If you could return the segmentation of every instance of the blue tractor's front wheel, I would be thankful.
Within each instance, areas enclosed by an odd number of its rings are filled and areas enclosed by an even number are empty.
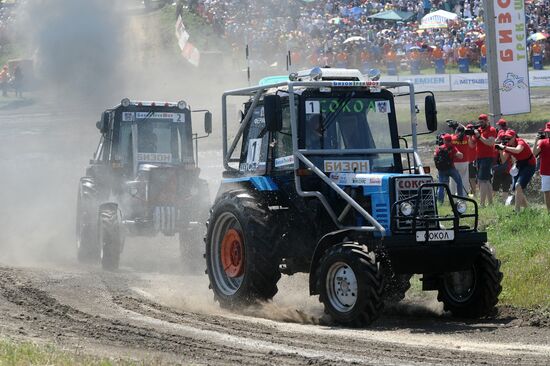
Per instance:
[[[316,275],[317,283],[317,290],[320,295],[319,300],[325,305],[325,310],[336,322],[347,326],[360,327],[368,325],[374,321],[379,315],[383,306],[382,294],[383,290],[383,281],[379,263],[377,263],[373,252],[369,252],[365,247],[356,243],[349,242],[336,245],[327,250],[320,261]]]

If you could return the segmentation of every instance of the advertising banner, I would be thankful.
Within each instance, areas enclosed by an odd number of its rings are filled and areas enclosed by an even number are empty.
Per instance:
[[[550,70],[538,70],[534,71],[529,72],[529,81],[530,87],[537,87],[550,86]]]
[[[493,0],[495,15],[495,27],[497,66],[499,86],[499,94],[501,113],[506,115],[530,112],[530,103],[529,80],[527,61],[525,17],[524,1],[520,0]]]
[[[413,82],[416,91],[448,91],[450,88],[450,78],[448,74],[441,74],[439,75],[436,74],[432,75],[415,75],[398,77],[400,81],[405,81],[409,80]]]
[[[486,90],[488,87],[488,77],[486,73],[472,73],[468,74],[451,74],[451,91],[470,90]]]

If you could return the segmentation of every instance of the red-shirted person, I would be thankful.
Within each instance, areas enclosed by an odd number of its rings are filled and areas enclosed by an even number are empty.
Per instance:
[[[458,196],[464,196],[464,191],[461,177],[455,167],[453,162],[457,159],[462,159],[463,155],[452,143],[452,137],[449,133],[442,136],[443,144],[436,147],[434,154],[434,160],[436,163],[436,167],[438,170],[439,183],[443,183],[448,185],[451,177],[456,182],[458,189]],[[438,200],[441,204],[444,200],[445,190],[440,186],[438,193]]]
[[[492,192],[491,179],[492,177],[491,170],[494,158],[494,144],[497,134],[496,129],[489,124],[488,117],[485,113],[478,116],[478,122],[480,126],[475,132],[475,134],[469,143],[476,146],[476,155],[477,177],[480,193],[480,202],[481,206],[484,206],[486,202],[492,205]]]
[[[492,182],[493,196],[497,195],[502,191],[502,199],[505,199],[505,195],[510,191],[512,183],[512,178],[510,174],[512,163],[508,158],[505,162],[496,147],[494,151],[493,175]],[[502,118],[496,123],[497,127],[497,136],[495,142],[496,144],[500,144],[505,134],[508,129],[506,120]]]
[[[524,191],[535,173],[536,167],[536,159],[528,143],[522,139],[518,137],[514,130],[510,129],[506,131],[501,144],[497,145],[497,148],[502,151],[503,160],[505,161],[511,157],[515,160],[515,165],[517,169],[516,174],[512,173],[513,177],[512,188],[515,192],[515,208],[517,212],[528,206],[527,200]]]
[[[550,214],[550,122],[548,122],[545,129],[538,135],[535,141],[533,152],[534,155],[540,159],[541,192],[542,191],[544,195],[545,203],[548,211]]]
[[[470,191],[469,176],[470,152],[469,144],[470,136],[465,135],[465,129],[463,125],[459,125],[452,136],[452,145],[457,148],[460,153],[462,153],[462,157],[456,157],[453,161],[454,165],[461,177],[465,194],[468,194]],[[453,194],[457,194],[458,191],[456,183],[455,184],[454,180],[450,182],[450,189]]]
[[[469,164],[468,169],[469,175],[469,179],[470,191],[474,197],[477,195],[477,170],[476,163],[477,157],[476,152],[476,148],[475,144],[470,143],[469,148],[468,158]],[[469,124],[465,127],[468,129],[473,129],[475,125]]]
[[[497,126],[497,136],[496,141],[500,141],[502,136],[503,136],[508,129],[507,122],[504,118],[500,118],[496,124]]]

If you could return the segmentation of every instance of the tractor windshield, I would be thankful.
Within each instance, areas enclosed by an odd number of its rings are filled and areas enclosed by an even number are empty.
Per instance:
[[[393,130],[390,115],[393,115],[393,103],[389,100],[374,94],[368,96],[356,95],[354,91],[337,96],[309,97],[305,99],[303,136],[302,143],[305,149],[312,150],[388,149],[396,147],[396,134]],[[381,167],[385,170],[390,169],[394,164],[395,157],[391,154],[372,154],[368,157],[371,166]]]
[[[131,162],[135,151],[137,154],[137,163],[155,163],[168,164],[193,163],[193,153],[191,136],[190,121],[186,121],[186,115],[183,113],[172,113],[152,111],[144,111],[142,112],[123,112],[120,126],[119,141],[119,147],[118,151],[122,161]],[[133,145],[137,139],[137,147],[135,150]],[[135,133],[137,138],[133,138]]]

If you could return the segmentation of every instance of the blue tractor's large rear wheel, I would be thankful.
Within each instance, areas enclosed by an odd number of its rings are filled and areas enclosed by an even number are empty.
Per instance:
[[[277,292],[277,283],[281,276],[278,267],[280,260],[275,253],[277,227],[271,218],[269,211],[261,201],[245,190],[235,190],[225,194],[215,203],[207,224],[206,247],[206,262],[210,285],[216,299],[222,307],[233,308],[244,306],[260,301],[271,299]]]

